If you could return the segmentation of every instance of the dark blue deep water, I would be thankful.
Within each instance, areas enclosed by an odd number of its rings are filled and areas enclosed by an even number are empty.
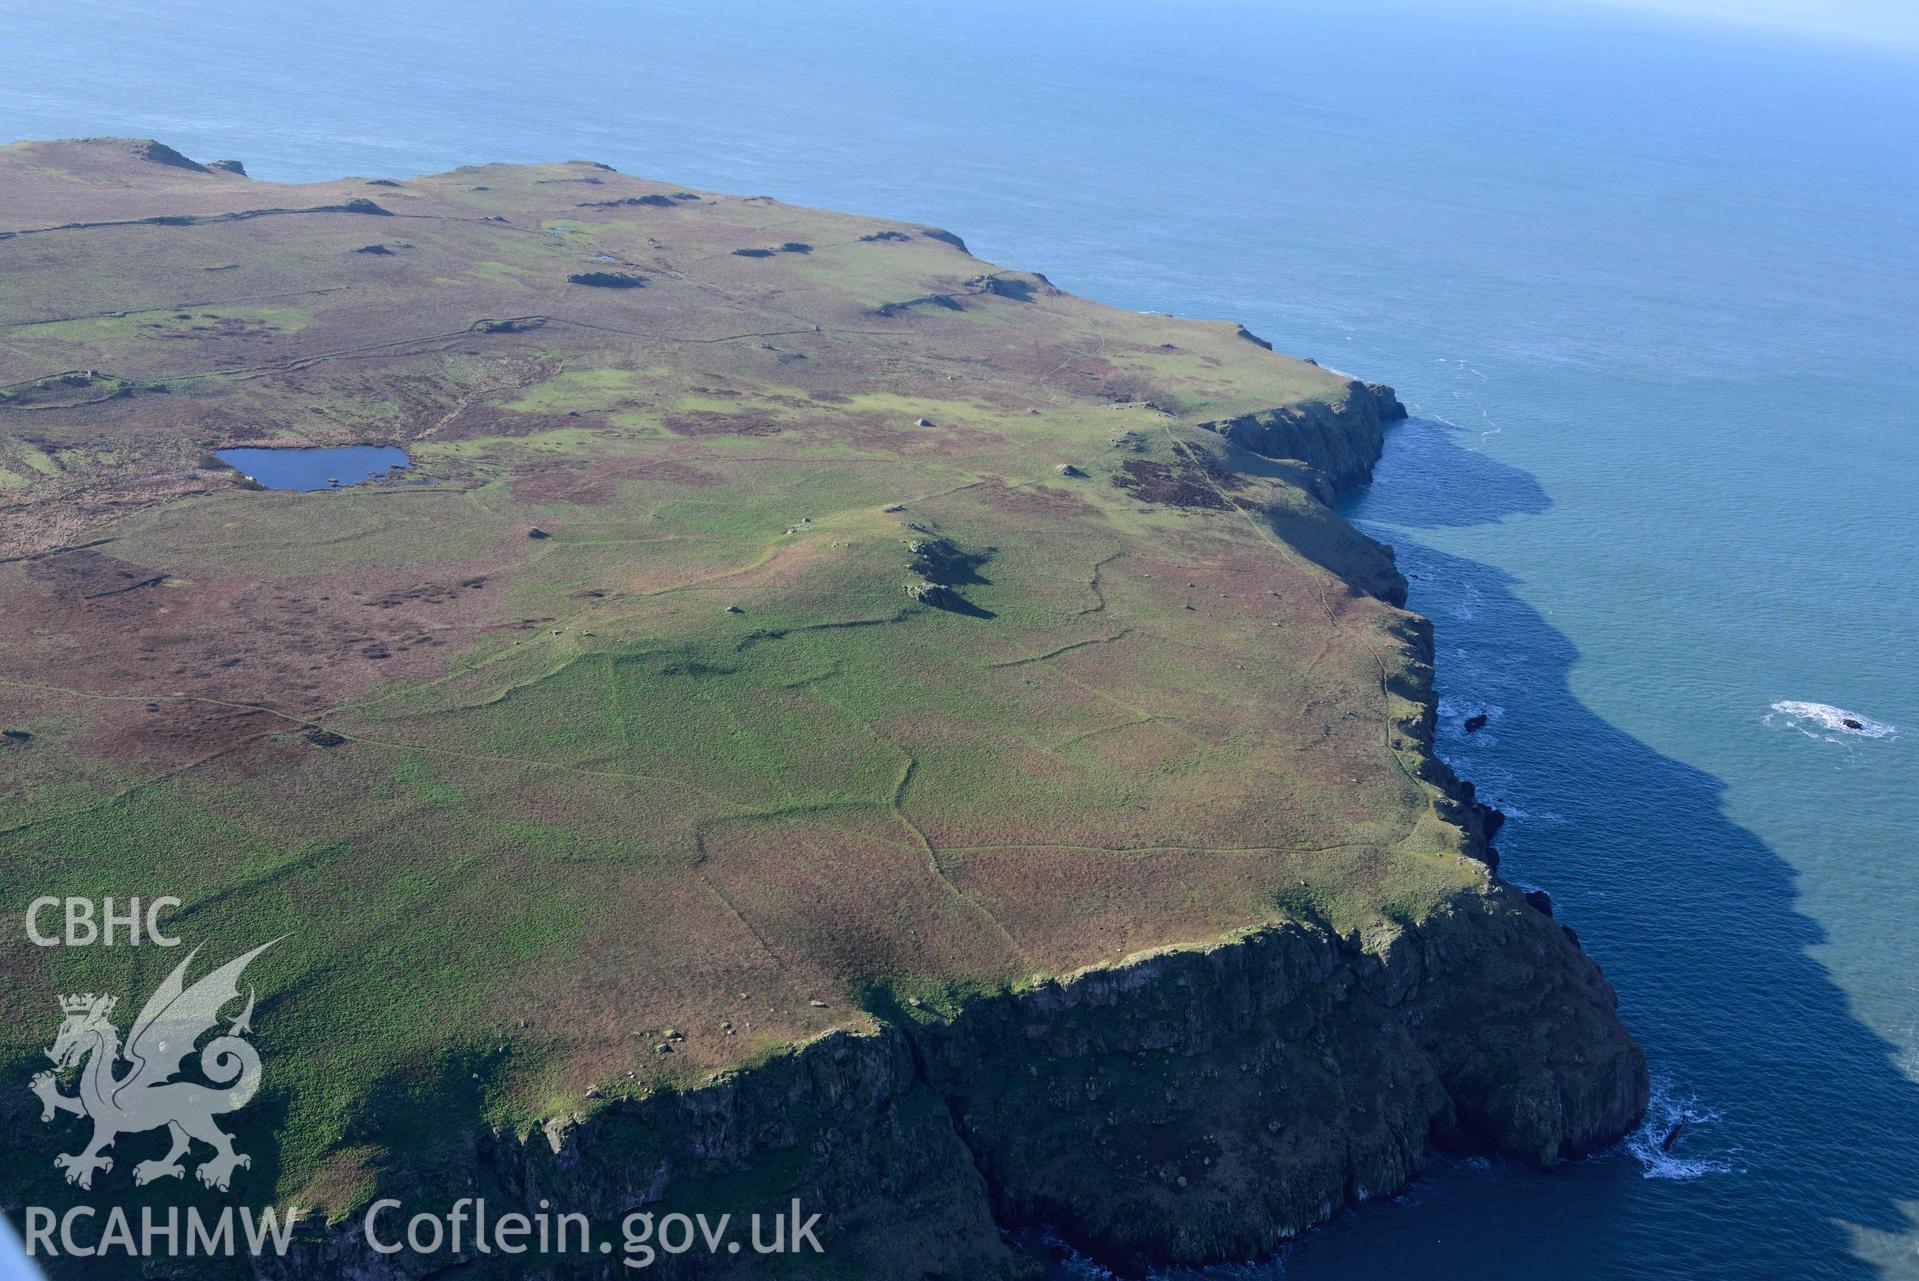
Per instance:
[[[1286,349],[1397,387],[1414,412],[1350,514],[1398,548],[1418,608],[1437,622],[1446,753],[1513,816],[1501,841],[1510,877],[1547,888],[1611,977],[1653,1064],[1656,1120],[1695,1118],[1674,1154],[1645,1141],[1544,1175],[1478,1163],[1442,1166],[1398,1201],[1364,1208],[1259,1271],[1292,1277],[1919,1278],[1919,700],[1919,302],[1919,65],[1914,56],[1620,16],[1597,5],[1225,3],[769,3],[458,0],[270,6],[206,0],[0,0],[0,136],[146,135],[276,180],[413,174],[478,161],[589,158],[664,180],[945,224],[981,254],[1122,306],[1239,320]]]
[[[309,491],[356,484],[410,466],[406,452],[393,446],[338,446],[326,447],[231,448],[216,451],[219,457],[242,473],[270,489]]]

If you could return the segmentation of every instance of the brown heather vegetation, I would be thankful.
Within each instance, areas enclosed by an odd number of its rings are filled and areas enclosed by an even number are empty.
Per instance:
[[[1235,325],[1121,313],[977,260],[941,231],[686,190],[581,164],[471,167],[425,178],[286,186],[154,159],[142,145],[95,141],[0,147],[0,726],[32,734],[0,743],[0,909],[12,919],[38,894],[180,895],[179,927],[216,959],[284,934],[253,971],[273,1118],[254,1121],[252,1191],[347,1210],[407,1158],[396,1098],[461,1134],[489,1122],[516,1133],[731,1070],[903,1006],[938,1013],[1081,968],[1291,921],[1341,933],[1414,923],[1462,897],[1496,892],[1424,759],[1421,649],[1391,594],[1390,558],[1324,507],[1320,471],[1364,470],[1379,422],[1367,388],[1249,341]],[[171,957],[45,951],[0,939],[0,1060],[20,1067],[50,1039],[58,990],[149,991]],[[397,443],[415,462],[407,481],[309,493],[258,491],[205,459],[217,447]],[[1356,426],[1341,457],[1263,458],[1214,426],[1282,409]],[[966,609],[914,600],[914,543],[959,549],[943,569]],[[9,1084],[0,1133],[39,1128]],[[6,1171],[8,1197],[43,1178],[38,1162]]]

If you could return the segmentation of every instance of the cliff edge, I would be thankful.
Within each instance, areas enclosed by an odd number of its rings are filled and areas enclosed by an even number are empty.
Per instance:
[[[784,1259],[789,1275],[998,1278],[1032,1271],[1003,1233],[1039,1224],[1116,1266],[1243,1259],[1410,1177],[1437,1149],[1486,1150],[1544,1166],[1620,1136],[1645,1105],[1645,1067],[1593,962],[1493,874],[1492,816],[1432,755],[1431,637],[1386,549],[1338,519],[1329,499],[1371,474],[1394,393],[1275,352],[1234,323],[1126,313],[974,257],[951,232],[642,180],[585,160],[281,185],[141,139],[0,146],[0,675],[10,693],[0,785],[0,918],[18,922],[39,896],[168,896],[195,975],[278,939],[247,968],[262,1075],[256,1100],[232,1115],[231,1203],[307,1207],[294,1253],[246,1266],[290,1278],[626,1275],[624,1253],[376,1250],[366,1214],[439,1214],[481,1196],[491,1214],[580,1213],[614,1246],[631,1216],[814,1213],[825,1254]],[[70,1012],[54,994],[114,992],[135,1011],[157,983],[152,948],[43,948],[0,933],[0,1079],[32,1080]],[[201,1189],[132,1179],[164,1138],[128,1133],[83,1192],[51,1160],[85,1142],[80,1121],[0,1088],[0,1204],[16,1207]],[[315,488],[236,471],[233,449],[306,449]],[[762,1260],[694,1251],[653,1260],[663,1275],[743,1274]],[[54,1276],[113,1268],[54,1258]]]

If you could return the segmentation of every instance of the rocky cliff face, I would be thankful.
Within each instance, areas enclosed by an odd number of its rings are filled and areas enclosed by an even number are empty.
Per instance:
[[[1346,399],[1275,408],[1202,424],[1242,448],[1270,458],[1302,460],[1319,469],[1336,490],[1368,482],[1383,445],[1383,424],[1408,416],[1391,386],[1352,381]]]
[[[1646,1102],[1645,1066],[1596,967],[1543,915],[1492,880],[1421,922],[1342,937],[1310,921],[1257,931],[1209,947],[1152,954],[974,1004],[948,1020],[882,1007],[868,1030],[835,1034],[697,1090],[618,1105],[523,1140],[499,1134],[475,1139],[462,1180],[389,1193],[437,1212],[458,1196],[484,1196],[495,1214],[550,1204],[587,1212],[610,1240],[628,1212],[777,1213],[794,1197],[821,1218],[822,1266],[836,1276],[1022,1276],[1028,1262],[1001,1242],[1000,1227],[1045,1222],[1082,1250],[1123,1268],[1257,1256],[1356,1201],[1398,1190],[1439,1148],[1497,1152],[1541,1165],[1606,1144],[1635,1124]],[[372,1252],[353,1220],[269,1270],[272,1276],[422,1277],[446,1265],[445,1257]],[[740,1263],[696,1253],[656,1261],[663,1275],[729,1275]],[[468,1270],[481,1275],[527,1275],[523,1264],[473,1257]],[[554,1275],[621,1274],[619,1263],[554,1263]]]
[[[1618,1020],[1613,992],[1572,935],[1492,875],[1497,818],[1433,754],[1432,638],[1425,619],[1405,618],[1387,688],[1412,711],[1394,723],[1392,747],[1437,793],[1435,808],[1488,868],[1482,882],[1423,916],[1341,934],[1304,907],[1277,924],[1201,947],[1169,949],[973,1001],[941,1014],[874,995],[863,1028],[836,1032],[690,1091],[614,1103],[530,1135],[484,1134],[414,1171],[395,1171],[382,1193],[437,1212],[461,1196],[486,1197],[494,1213],[532,1213],[542,1202],[590,1215],[598,1238],[618,1241],[629,1213],[774,1214],[796,1198],[819,1223],[825,1255],[786,1259],[789,1276],[1031,1277],[1034,1263],[1003,1240],[1005,1229],[1044,1223],[1079,1249],[1122,1269],[1256,1257],[1356,1201],[1397,1191],[1439,1150],[1493,1152],[1541,1166],[1611,1143],[1638,1122],[1648,1097],[1644,1056]],[[1247,450],[1305,461],[1342,487],[1367,478],[1378,455],[1381,423],[1405,415],[1391,389],[1354,383],[1344,404],[1245,416],[1209,426]],[[355,1216],[283,1259],[256,1265],[273,1277],[419,1278],[447,1268],[448,1256],[373,1252]],[[610,1258],[509,1259],[467,1254],[460,1266],[470,1276],[626,1276],[619,1244]],[[696,1250],[651,1258],[651,1272],[692,1277],[747,1275],[767,1262]],[[1373,574],[1389,597],[1395,580],[1388,554]]]
[[[979,1008],[920,1040],[925,1081],[945,1098],[1002,1221],[1048,1221],[1081,1248],[1124,1267],[1259,1255],[1353,1201],[1401,1188],[1437,1145],[1501,1152],[1541,1164],[1604,1143],[1635,1122],[1646,1097],[1643,1062],[1614,1017],[1612,1000],[1596,969],[1548,921],[1503,887],[1490,886],[1416,925],[1343,938],[1312,924],[1269,929],[1201,951],[1174,952],[1087,974]]]

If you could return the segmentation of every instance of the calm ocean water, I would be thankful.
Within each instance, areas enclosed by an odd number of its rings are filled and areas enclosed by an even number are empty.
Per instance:
[[[1646,1140],[1546,1175],[1461,1162],[1301,1243],[1259,1276],[1919,1277],[1919,854],[1909,824],[1919,809],[1919,413],[1919,63],[1886,55],[1586,16],[1473,16],[1381,7],[1186,3],[768,4],[336,0],[324,6],[0,0],[0,136],[154,135],[198,158],[241,158],[257,177],[401,176],[484,160],[597,159],[646,176],[947,225],[981,254],[1122,306],[1241,320],[1285,349],[1397,386],[1414,411],[1352,515],[1399,548],[1417,607],[1437,621],[1447,754],[1513,816],[1502,841],[1510,877],[1547,888],[1612,978],[1653,1063],[1656,1123],[1694,1118],[1672,1155]],[[1783,702],[1844,708],[1878,738],[1829,726]]]

